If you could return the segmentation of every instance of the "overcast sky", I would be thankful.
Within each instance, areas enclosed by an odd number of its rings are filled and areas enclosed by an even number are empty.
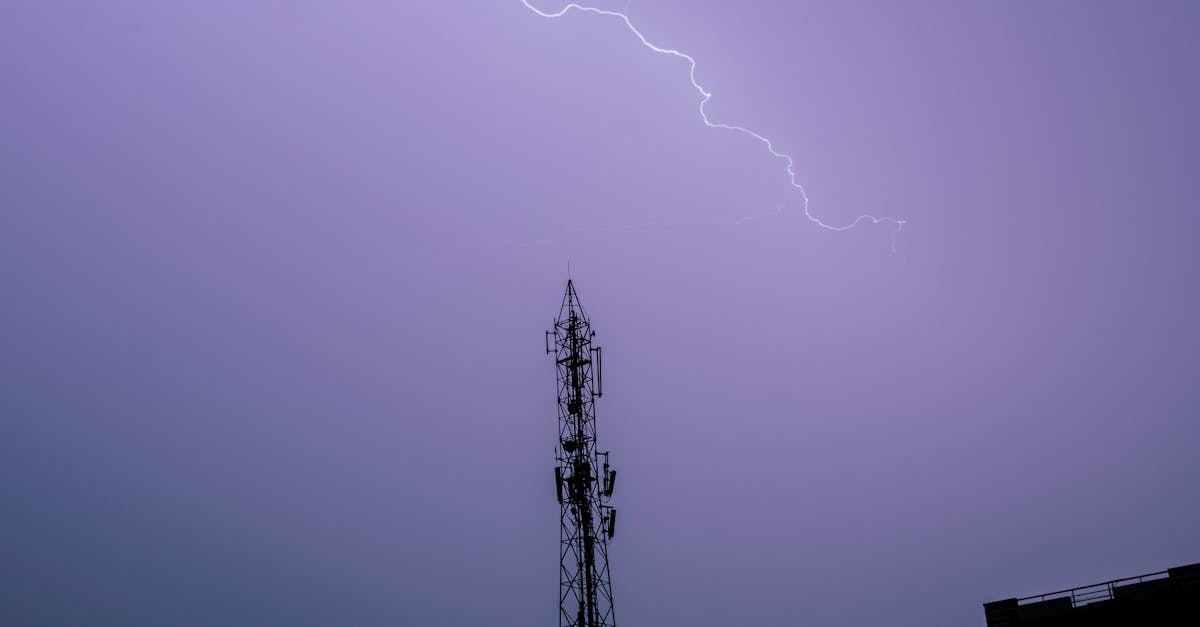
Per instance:
[[[0,623],[20,626],[552,626],[557,615],[558,506],[554,498],[555,370],[542,347],[570,271],[605,352],[605,397],[597,403],[600,448],[612,450],[620,524],[610,550],[616,614],[622,625],[983,626],[982,603],[1200,562],[1197,320],[1200,6],[1189,2],[832,3],[632,1],[629,16],[651,41],[693,55],[713,120],[753,128],[791,156],[814,215],[837,226],[866,213],[908,220],[900,234],[884,223],[833,233],[810,222],[781,162],[748,136],[704,126],[685,61],[649,51],[615,18],[577,13],[542,19],[519,2],[9,0],[0,7],[0,573]]]

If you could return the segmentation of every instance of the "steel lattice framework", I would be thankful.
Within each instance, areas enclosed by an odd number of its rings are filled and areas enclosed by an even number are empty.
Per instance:
[[[555,474],[560,512],[560,627],[615,627],[607,546],[615,531],[616,511],[609,504],[617,472],[609,467],[608,452],[597,452],[595,402],[602,394],[601,348],[593,345],[594,332],[581,306],[572,283],[569,279],[553,331],[546,331],[546,351],[555,355],[557,371],[558,411],[558,439]]]

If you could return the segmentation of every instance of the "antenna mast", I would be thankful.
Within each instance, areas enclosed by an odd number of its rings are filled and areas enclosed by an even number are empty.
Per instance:
[[[554,330],[546,332],[546,351],[555,355],[557,371],[558,406],[558,439],[555,474],[560,514],[560,627],[615,627],[606,542],[614,536],[617,510],[607,504],[612,496],[616,473],[609,465],[608,452],[598,452],[596,446],[596,422],[594,401],[602,395],[602,350],[592,344],[595,334],[580,304],[572,282],[569,278]]]

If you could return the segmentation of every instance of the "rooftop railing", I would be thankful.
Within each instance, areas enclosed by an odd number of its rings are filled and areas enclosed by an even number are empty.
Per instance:
[[[1063,598],[1069,598],[1073,607],[1077,607],[1091,603],[1114,599],[1115,588],[1151,581],[1169,578],[1169,571],[1162,571],[1085,586],[1038,595],[1031,596],[1018,599],[1020,605]]]

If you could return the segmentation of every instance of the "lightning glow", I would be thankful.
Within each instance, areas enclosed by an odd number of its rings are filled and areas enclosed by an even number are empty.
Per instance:
[[[904,227],[905,220],[883,216],[879,217],[868,214],[861,215],[845,225],[834,225],[824,222],[810,212],[808,196],[802,184],[798,182],[793,159],[789,154],[778,151],[770,138],[742,126],[715,122],[710,119],[705,108],[712,96],[695,78],[697,64],[693,57],[678,50],[653,45],[633,24],[626,13],[569,3],[557,12],[544,11],[530,4],[529,0],[520,0],[526,8],[544,18],[559,18],[573,10],[616,18],[622,21],[628,30],[647,48],[656,53],[683,59],[689,64],[689,79],[693,88],[700,94],[699,111],[702,121],[707,127],[735,131],[761,142],[772,156],[785,162],[789,184],[800,192],[803,202],[803,212],[807,219],[822,228],[834,231],[848,230],[863,222],[870,222],[874,224],[886,223],[894,225],[892,236],[892,252],[896,252],[896,234]],[[753,219],[759,216],[737,221]]]
[[[528,248],[556,243],[578,233],[596,234],[630,230],[638,230],[652,228],[669,228],[686,226],[685,224],[663,220],[658,221],[601,227],[576,227],[567,229],[553,236],[533,241],[519,241],[508,239],[493,244],[490,248],[500,248],[507,247]],[[725,219],[710,219],[700,222],[704,224],[717,224],[737,227],[749,222],[781,215],[783,211],[783,206],[778,206],[776,210],[766,213],[741,217],[733,220]],[[893,250],[895,243],[893,239]]]

